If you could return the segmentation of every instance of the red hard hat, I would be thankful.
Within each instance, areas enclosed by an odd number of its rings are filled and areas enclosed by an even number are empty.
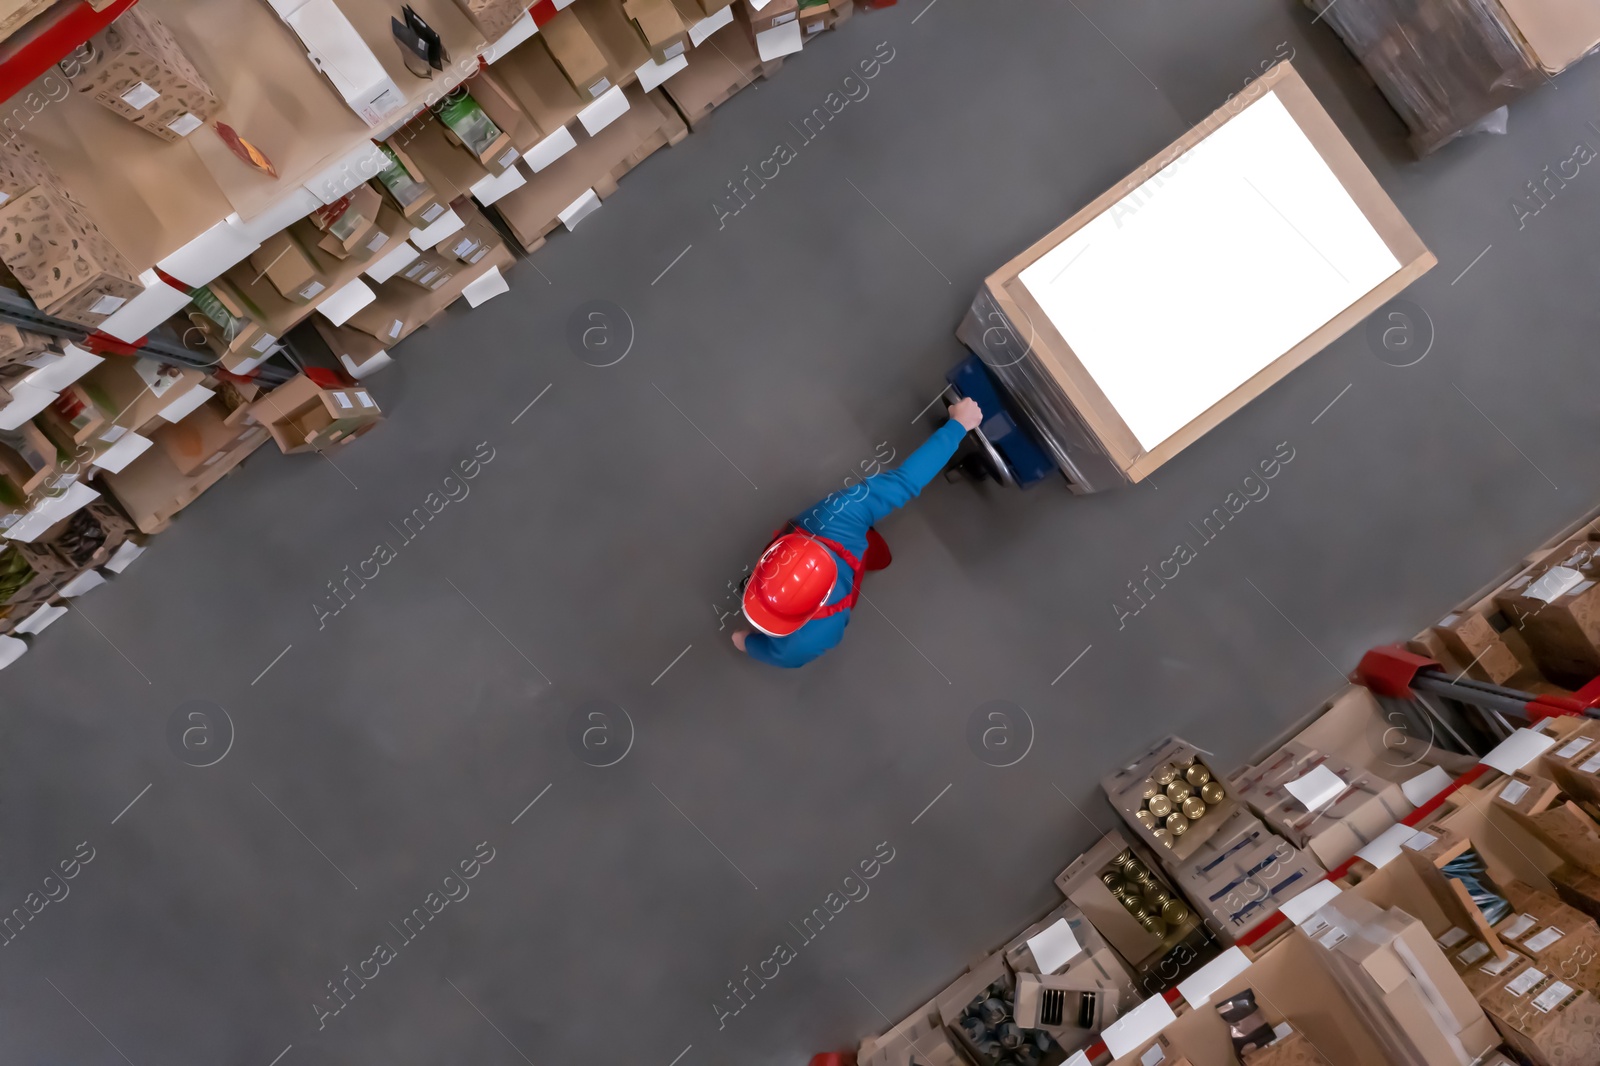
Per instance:
[[[742,605],[744,614],[755,628],[770,636],[787,636],[800,628],[821,608],[837,581],[838,565],[828,550],[811,536],[801,533],[791,533],[777,538],[764,552],[745,590]]]

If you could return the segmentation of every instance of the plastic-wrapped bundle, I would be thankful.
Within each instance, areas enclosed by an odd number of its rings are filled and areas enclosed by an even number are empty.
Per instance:
[[[1428,154],[1460,134],[1471,130],[1491,113],[1546,80],[1534,52],[1498,0],[1305,0],[1308,6],[1331,25],[1362,64],[1411,131],[1411,143],[1420,155]]]

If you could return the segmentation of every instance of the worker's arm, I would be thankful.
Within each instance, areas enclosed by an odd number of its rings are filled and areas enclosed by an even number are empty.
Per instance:
[[[808,623],[790,636],[777,638],[757,632],[750,633],[744,638],[743,649],[752,659],[777,667],[796,668],[807,664],[838,644],[842,638],[848,614],[842,613]]]
[[[974,400],[967,398],[949,407],[950,419],[895,469],[877,474],[850,489],[834,492],[801,517],[802,523],[814,533],[840,540],[865,536],[867,529],[917,496],[951,459],[966,433],[982,423],[982,412]]]

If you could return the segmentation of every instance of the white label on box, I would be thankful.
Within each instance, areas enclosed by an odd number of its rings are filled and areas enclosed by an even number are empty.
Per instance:
[[[398,338],[403,329],[404,324],[402,319],[394,319],[388,331],[388,335],[390,339],[394,339]]]
[[[686,46],[685,42],[680,42],[664,50],[663,54],[666,59],[672,59],[684,53]]]
[[[451,249],[452,253],[458,257],[465,257],[476,246],[475,238],[468,236],[463,238]]]
[[[1280,909],[1285,917],[1295,924],[1305,928],[1308,918],[1339,894],[1341,890],[1336,884],[1328,880],[1322,880],[1285,902]]]
[[[733,4],[719,10],[716,14],[707,16],[690,27],[689,34],[691,43],[697,47],[719,29],[731,23],[733,19]]]
[[[160,97],[160,93],[145,82],[141,81],[121,95],[121,100],[126,104],[136,110],[142,110]]]
[[[1538,920],[1531,915],[1521,914],[1505,920],[1496,930],[1497,935],[1504,939],[1518,939],[1538,924]]]
[[[333,397],[338,406],[343,409],[348,409],[354,406],[352,402],[344,392],[333,392]]]
[[[380,231],[369,241],[366,246],[368,253],[375,253],[389,242],[390,238],[389,234]]]
[[[1495,957],[1481,966],[1480,970],[1493,976],[1497,976],[1505,972],[1523,958],[1515,952],[1509,952],[1505,957]]]
[[[1566,743],[1555,753],[1555,757],[1565,760],[1572,758],[1589,746],[1594,740],[1589,737],[1579,737]]]
[[[1142,1066],[1157,1066],[1166,1059],[1163,1051],[1159,1045],[1153,1045],[1142,1054],[1139,1061]]]
[[[1328,927],[1330,923],[1327,917],[1319,911],[1312,914],[1299,924],[1303,932],[1309,937],[1315,938],[1319,933]]]
[[[1595,754],[1597,755],[1592,756],[1579,767],[1580,772],[1593,774],[1600,770],[1600,753]]]
[[[809,23],[805,27],[805,31],[808,35],[820,32],[825,28],[821,21]]]
[[[1437,836],[1421,831],[1417,831],[1410,838],[1406,840],[1402,846],[1409,850],[1422,851],[1437,842]]]
[[[1523,946],[1528,950],[1535,953],[1543,951],[1564,937],[1564,932],[1558,928],[1551,926],[1528,938],[1523,942]]]
[[[1104,1029],[1101,1036],[1113,1057],[1118,1058],[1129,1054],[1176,1020],[1176,1014],[1162,996],[1152,996]]]
[[[435,203],[423,211],[422,218],[424,222],[430,223],[436,220],[445,211],[445,205],[441,203]]]
[[[1532,1005],[1541,1012],[1547,1013],[1560,1005],[1574,990],[1563,982],[1557,981],[1532,1001]]]
[[[1325,948],[1331,950],[1349,936],[1342,928],[1332,925],[1322,936],[1318,938],[1318,942]]]
[[[309,300],[324,290],[325,285],[319,281],[314,280],[298,291],[302,298]]]
[[[1519,802],[1531,791],[1528,785],[1512,778],[1504,785],[1499,794],[1500,798],[1511,805]]]
[[[1316,811],[1333,802],[1348,786],[1337,774],[1326,766],[1317,766],[1303,776],[1285,783],[1285,788],[1310,811]]]
[[[1551,603],[1583,581],[1583,576],[1580,572],[1567,567],[1555,566],[1530,585],[1524,594],[1528,598],[1541,600],[1546,603]]]
[[[1483,941],[1475,941],[1457,956],[1463,965],[1471,965],[1490,953],[1490,947]]]
[[[402,276],[408,279],[415,280],[421,273],[429,268],[429,263],[424,260],[419,260],[406,268],[402,273]]]
[[[186,113],[168,124],[168,128],[180,136],[187,136],[202,124],[201,119],[191,113]]]
[[[775,27],[791,21],[797,17],[797,12],[790,12],[773,20],[771,26]]]
[[[1448,949],[1463,941],[1468,935],[1467,931],[1459,927],[1452,927],[1449,931],[1437,938],[1437,943],[1443,948]]]
[[[590,86],[588,91],[591,98],[596,98],[606,92],[611,88],[611,84],[607,78],[601,78]]]
[[[1524,971],[1506,985],[1505,989],[1510,995],[1519,997],[1525,994],[1545,979],[1545,975],[1535,968],[1531,967]]]
[[[475,264],[481,260],[486,254],[489,248],[485,247],[480,247],[471,257],[468,261],[471,264]]]
[[[1053,974],[1059,971],[1083,951],[1066,918],[1061,918],[1026,942],[1041,974]]]
[[[450,280],[451,275],[446,274],[441,276],[427,286],[430,290],[435,291],[443,286],[446,282]]]
[[[264,353],[269,348],[276,343],[277,338],[270,334],[264,334],[250,345],[252,350],[258,353]]]
[[[354,394],[361,406],[367,408],[375,408],[376,404],[365,390],[359,390]]]
[[[517,149],[511,148],[499,159],[498,164],[501,168],[509,168],[516,162],[519,157],[519,153]]]
[[[1249,968],[1251,961],[1238,947],[1232,947],[1179,983],[1179,992],[1192,1008],[1198,1009],[1210,1002],[1212,994]]]
[[[426,271],[418,280],[421,285],[428,286],[438,276],[439,272],[438,268],[433,268]]]
[[[99,297],[89,308],[90,313],[101,315],[108,315],[114,312],[127,302],[125,298],[107,294]]]
[[[10,193],[0,192],[0,205],[2,205],[10,199]]]

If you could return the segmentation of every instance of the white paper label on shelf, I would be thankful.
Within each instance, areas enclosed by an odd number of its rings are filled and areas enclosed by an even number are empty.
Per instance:
[[[1508,775],[1516,772],[1554,745],[1554,738],[1525,728],[1519,728],[1487,754],[1481,762]]]
[[[1511,996],[1522,996],[1545,979],[1545,975],[1537,969],[1531,967],[1524,971],[1506,985],[1505,989]]]
[[[48,604],[44,604],[16,626],[14,632],[23,634],[36,635],[67,613],[67,607]]]
[[[1503,939],[1517,939],[1534,927],[1538,920],[1532,916],[1524,914],[1519,914],[1505,920],[1496,929],[1496,934]]]
[[[1251,962],[1238,947],[1232,947],[1179,983],[1179,992],[1192,1008],[1197,1009],[1208,1004],[1215,991],[1232,980],[1250,966]]]
[[[554,0],[553,6],[557,11],[562,10],[571,5],[576,0]]]
[[[1104,1029],[1101,1035],[1114,1059],[1131,1053],[1177,1019],[1171,1007],[1162,996],[1152,996]]]
[[[1564,937],[1564,932],[1557,927],[1551,926],[1525,939],[1522,945],[1531,952],[1540,952],[1551,946]]]
[[[465,222],[452,210],[447,210],[424,228],[413,228],[410,235],[412,242],[419,248],[430,249],[465,226]]]
[[[1084,1051],[1079,1050],[1067,1059],[1063,1066],[1091,1066],[1091,1062]]]
[[[804,39],[797,22],[791,22],[756,34],[758,54],[762,62],[769,62],[782,57],[802,50]]]
[[[1564,760],[1569,760],[1584,750],[1593,742],[1593,738],[1587,737],[1578,737],[1568,742],[1555,752],[1555,757]]]
[[[191,113],[186,113],[168,124],[168,128],[178,135],[185,137],[200,127],[202,123],[201,119]]]
[[[1420,852],[1425,850],[1437,842],[1438,836],[1422,831],[1416,831],[1401,845],[1406,849]]]
[[[1491,949],[1484,941],[1476,941],[1462,950],[1458,957],[1462,965],[1471,965],[1489,954]]]
[[[1600,770],[1600,753],[1595,754],[1580,765],[1579,771],[1588,774],[1593,774]]]
[[[141,81],[121,95],[121,101],[136,110],[142,110],[160,97],[160,93],[145,82]]]
[[[1282,904],[1280,910],[1286,918],[1298,926],[1305,927],[1308,919],[1342,891],[1332,880],[1321,880]]]
[[[258,353],[264,353],[276,343],[277,339],[274,335],[263,333],[260,337],[251,344],[249,348]]]
[[[507,55],[520,44],[534,36],[538,31],[537,25],[529,12],[525,12],[494,42],[485,48],[481,55],[485,62],[492,64]]]
[[[375,281],[380,283],[388,280],[412,264],[421,253],[408,241],[404,240],[366,268],[364,273]]]
[[[635,72],[641,90],[647,92],[652,91],[674,75],[688,67],[687,57],[682,54],[659,63],[652,59],[648,59],[637,68]]]
[[[1343,779],[1326,766],[1317,766],[1302,777],[1286,782],[1284,787],[1310,811],[1315,811],[1333,802],[1347,787]]]
[[[339,358],[351,376],[359,380],[363,379],[390,364],[392,360],[384,349],[371,354],[364,362],[358,364],[347,354],[341,354]]]
[[[1480,970],[1493,976],[1503,974],[1524,957],[1515,952],[1508,952],[1507,956],[1494,958],[1480,966]]]
[[[1401,784],[1402,791],[1406,799],[1415,807],[1420,807],[1452,783],[1452,776],[1443,768],[1434,766]]]
[[[145,547],[131,540],[123,543],[112,555],[106,564],[105,569],[120,574],[145,551]]]
[[[323,291],[326,287],[322,282],[313,280],[299,290],[299,295],[304,299],[310,300]]]
[[[559,217],[569,230],[574,230],[581,221],[600,207],[602,202],[592,188],[586,191],[559,213]]]
[[[369,393],[364,390],[357,390],[355,393],[356,398],[361,407],[366,408],[375,408],[376,406]]]
[[[523,160],[536,174],[577,146],[576,141],[571,131],[565,125],[548,135],[523,154]]]
[[[475,308],[497,295],[509,291],[509,285],[497,267],[492,267],[487,271],[464,287],[463,293],[470,305]]]
[[[629,110],[629,102],[621,86],[616,86],[582,109],[577,116],[586,131],[592,136],[599,132]]]
[[[325,318],[336,326],[342,326],[354,313],[377,300],[374,291],[358,278],[352,280],[334,292],[320,304],[318,309]]]
[[[1066,918],[1061,918],[1035,936],[1027,939],[1028,947],[1041,974],[1054,974],[1083,952]]]
[[[748,0],[751,7],[758,12],[762,10],[772,0]]]
[[[4,407],[0,407],[0,430],[15,430],[49,406],[58,396],[58,392],[32,387],[24,381],[16,383],[8,387],[11,399]]]
[[[106,583],[105,579],[97,569],[90,569],[79,575],[59,588],[60,595],[64,598],[75,598]]]
[[[215,394],[211,389],[200,386],[195,386],[169,404],[158,413],[166,421],[176,423],[199,407]]]
[[[1532,1005],[1542,1013],[1547,1013],[1557,1007],[1569,996],[1573,994],[1573,988],[1563,982],[1557,981],[1548,988],[1532,1001]]]
[[[1523,594],[1527,598],[1536,599],[1549,604],[1570,591],[1584,580],[1582,572],[1563,566],[1554,566],[1529,586]]]
[[[28,649],[28,643],[12,636],[0,636],[0,669],[7,667],[21,657]]]
[[[22,382],[34,388],[58,392],[102,363],[103,359],[69,342],[61,353],[46,353],[50,359],[28,360],[29,364],[39,366],[36,370],[23,377]]]
[[[89,309],[90,313],[101,315],[108,315],[116,311],[127,302],[127,298],[105,294],[98,297]]]
[[[733,21],[733,4],[722,8],[715,14],[709,15],[695,23],[689,30],[690,42],[697,47],[715,32]]]
[[[137,433],[129,432],[94,459],[93,465],[113,473],[120,473],[135,459],[151,447],[153,441]]]
[[[520,168],[513,165],[501,174],[485,176],[470,187],[471,194],[482,205],[489,206],[511,192],[525,185],[527,180]]]
[[[1375,839],[1357,852],[1358,857],[1370,863],[1375,867],[1381,868],[1400,855],[1402,845],[1416,833],[1415,828],[1402,824],[1397,824],[1384,831]]]

